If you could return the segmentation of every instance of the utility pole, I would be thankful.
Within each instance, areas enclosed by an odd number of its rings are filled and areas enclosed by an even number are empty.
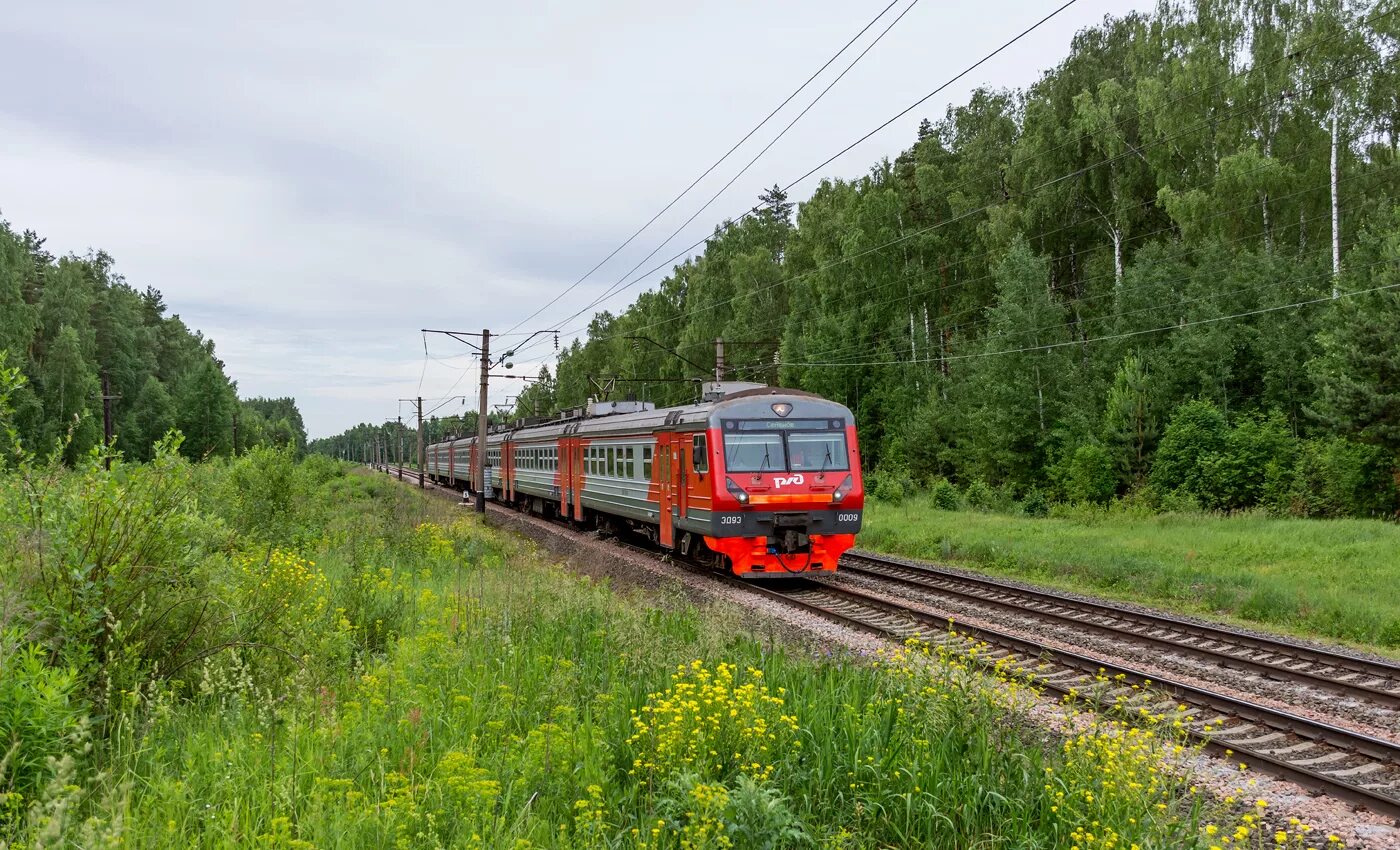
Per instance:
[[[720,382],[724,380],[725,361],[724,358],[724,340],[718,336],[715,340],[715,381]]]
[[[422,398],[421,396],[416,399],[417,413],[417,429],[418,447],[417,451],[418,459],[418,482],[421,490],[425,487],[424,477],[425,461],[425,449],[422,410]]]
[[[514,368],[509,360],[519,350],[540,334],[556,334],[556,347],[558,329],[535,331],[513,349],[505,351],[496,364],[492,364],[490,357],[490,330],[485,328],[480,334],[480,344],[465,338],[479,335],[475,332],[426,329],[421,329],[422,333],[437,333],[447,335],[478,351],[481,359],[479,398],[477,446],[478,461],[473,476],[477,493],[475,508],[478,513],[485,513],[486,455],[486,445],[488,418],[488,387],[491,365],[504,364],[507,369]],[[518,377],[511,375],[506,375],[502,377]]]
[[[109,452],[104,458],[104,468],[110,470],[111,462],[110,452],[114,439],[114,428],[112,402],[120,397],[111,393],[110,383],[108,375],[105,370],[101,374],[101,397],[103,409],[104,447]]]
[[[489,353],[490,333],[489,329],[483,329],[480,350],[481,354],[478,435],[478,445],[479,471],[476,489],[475,509],[477,513],[485,513],[486,459],[487,435],[488,386],[490,362]]]
[[[396,466],[398,470],[398,477],[401,482],[403,475],[404,445],[402,419],[401,413],[396,419],[397,423],[396,433],[398,438],[398,448],[396,458]]]

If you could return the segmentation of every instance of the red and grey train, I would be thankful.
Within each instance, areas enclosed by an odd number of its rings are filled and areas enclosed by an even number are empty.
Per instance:
[[[495,429],[486,438],[487,494],[495,500],[538,514],[605,526],[624,526],[669,551],[724,566],[740,577],[834,572],[861,527],[864,495],[854,419],[845,406],[805,392],[728,381],[707,385],[702,403],[659,409],[645,402],[596,402],[547,422]],[[440,483],[472,489],[478,456],[476,437],[436,443],[427,448],[426,473]]]

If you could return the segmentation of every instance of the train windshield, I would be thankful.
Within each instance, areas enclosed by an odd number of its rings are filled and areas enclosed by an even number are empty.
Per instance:
[[[840,432],[793,432],[786,435],[789,451],[790,469],[794,471],[805,471],[844,470],[848,468],[845,434]]]
[[[725,453],[725,466],[728,471],[740,472],[786,471],[786,456],[782,435],[778,433],[730,433],[725,435],[724,443]]]
[[[848,470],[849,464],[844,424],[838,420],[747,420],[723,422],[726,469],[731,472],[806,471]]]

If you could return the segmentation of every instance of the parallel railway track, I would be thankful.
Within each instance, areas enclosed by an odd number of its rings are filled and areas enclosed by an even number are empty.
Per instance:
[[[988,663],[1003,662],[1047,690],[1111,703],[1121,694],[1131,695],[1128,705],[1180,720],[1186,733],[1209,749],[1331,796],[1400,821],[1400,745],[1384,739],[1045,644],[987,626],[955,623],[957,633],[989,644]],[[1310,647],[1099,602],[1091,602],[859,552],[842,559],[844,571],[926,594],[936,594],[1008,610],[1156,646],[1262,676],[1324,688],[1348,697],[1393,707],[1400,703],[1400,667]],[[946,616],[921,609],[919,599],[898,601],[827,581],[801,579],[762,585],[726,577],[735,586],[865,633],[900,641],[916,635],[930,642],[955,641]]]
[[[1203,688],[1037,642],[993,628],[954,623],[957,633],[988,644],[993,649],[983,657],[989,665],[1000,661],[1047,690],[1111,704],[1120,693],[1131,697],[1124,707],[1132,712],[1140,707],[1182,722],[1185,733],[1211,750],[1263,770],[1372,811],[1400,820],[1400,744],[1260,705]],[[752,591],[857,630],[900,641],[916,636],[930,642],[954,641],[947,617],[822,580],[767,587],[746,584]]]
[[[1390,709],[1400,709],[1400,666],[1349,656],[1323,649],[1096,601],[1088,601],[880,555],[848,552],[840,565],[846,574],[865,576],[909,590],[1029,616],[1058,625],[1092,631],[1198,659],[1265,678],[1298,683],[1329,691],[1343,697],[1368,702]]]

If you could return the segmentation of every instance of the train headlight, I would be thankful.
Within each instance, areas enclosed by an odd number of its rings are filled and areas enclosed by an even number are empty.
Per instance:
[[[833,504],[841,502],[849,493],[853,487],[853,478],[849,473],[833,493],[832,499]]]
[[[726,488],[730,495],[742,504],[747,504],[749,500],[749,495],[731,479],[726,476]]]

